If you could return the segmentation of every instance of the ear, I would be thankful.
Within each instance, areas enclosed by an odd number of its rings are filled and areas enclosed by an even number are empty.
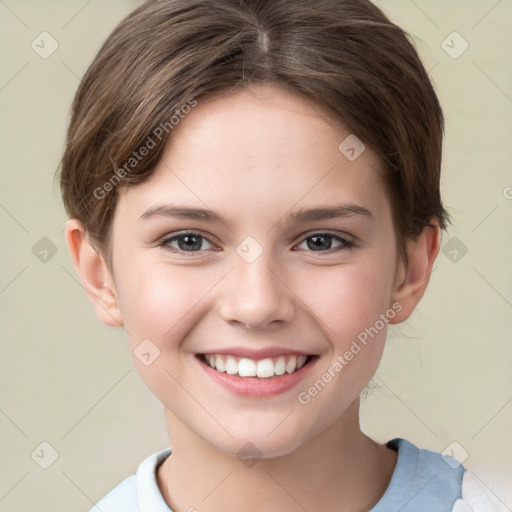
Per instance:
[[[401,262],[398,269],[393,296],[393,303],[398,303],[402,306],[400,310],[396,309],[397,314],[389,323],[396,324],[407,320],[423,296],[428,284],[431,274],[433,265],[440,248],[441,232],[437,221],[431,220],[430,226],[426,226],[416,240],[407,240],[408,263]]]
[[[66,223],[65,232],[66,241],[74,265],[80,277],[81,282],[87,293],[90,301],[99,319],[105,324],[112,327],[122,326],[123,322],[120,311],[114,281],[102,255],[94,248],[86,234],[83,225],[77,219],[71,219]]]

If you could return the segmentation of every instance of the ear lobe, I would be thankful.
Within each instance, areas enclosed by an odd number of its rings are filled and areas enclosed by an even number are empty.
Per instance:
[[[398,283],[393,294],[393,302],[398,302],[403,307],[389,323],[397,324],[407,320],[412,313],[424,294],[430,278],[434,262],[439,252],[440,246],[441,232],[437,222],[432,221],[430,226],[426,226],[416,240],[408,240],[407,245],[407,251],[409,256],[407,264],[403,270],[401,282]]]
[[[71,219],[66,223],[65,232],[66,241],[74,265],[80,277],[81,282],[87,293],[89,299],[99,319],[105,324],[112,327],[122,326],[123,322],[118,303],[114,282],[102,255],[94,248],[86,234],[83,225],[77,219]]]

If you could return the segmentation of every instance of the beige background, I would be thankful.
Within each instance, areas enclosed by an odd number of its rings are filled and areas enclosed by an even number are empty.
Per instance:
[[[0,510],[69,512],[86,510],[126,476],[133,473],[144,457],[169,445],[160,403],[147,389],[134,368],[121,330],[107,327],[98,321],[72,266],[63,235],[65,216],[58,185],[52,180],[61,155],[70,103],[83,73],[113,26],[138,3],[133,1],[4,1],[0,2],[0,21],[4,36],[0,51],[3,63],[0,80],[0,106],[3,125],[0,207],[1,243],[0,299],[2,323],[0,390],[0,451],[1,455]],[[362,404],[362,430],[382,442],[395,436],[405,437],[420,446],[441,452],[455,441],[455,455],[469,454],[465,463],[502,503],[503,510],[512,510],[512,408],[512,128],[512,0],[477,0],[467,1],[381,0],[377,4],[412,35],[435,82],[447,119],[443,182],[444,200],[455,221],[442,243],[457,237],[437,260],[429,290],[411,320],[392,333],[375,381],[378,386]],[[44,60],[30,46],[42,31],[50,33],[60,47]],[[469,48],[455,60],[440,45],[455,30],[469,43]],[[58,252],[43,262],[36,255],[47,236]],[[51,462],[52,449],[40,443],[48,442],[59,456],[47,470],[39,464]],[[462,49],[462,40],[450,38],[451,52]]]

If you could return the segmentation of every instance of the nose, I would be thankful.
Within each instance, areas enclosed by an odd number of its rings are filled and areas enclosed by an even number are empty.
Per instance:
[[[234,253],[233,269],[226,277],[220,300],[220,315],[227,323],[242,325],[249,329],[263,329],[284,324],[292,319],[295,311],[294,294],[287,286],[283,271],[276,268],[275,259],[273,264],[270,256],[266,256],[265,250],[257,260],[250,263],[247,262]]]

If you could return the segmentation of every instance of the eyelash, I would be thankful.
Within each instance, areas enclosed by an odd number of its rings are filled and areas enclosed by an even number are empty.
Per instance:
[[[308,250],[307,252],[330,254],[346,249],[352,249],[355,245],[354,241],[341,237],[333,233],[327,232],[313,232],[303,236],[299,243],[299,245],[305,241],[316,236],[327,236],[341,243],[340,247],[323,251],[318,251]],[[187,231],[163,239],[159,244],[159,246],[174,253],[186,255],[203,252],[205,251],[184,251],[180,249],[170,247],[170,243],[183,237],[190,236],[195,236],[205,240],[212,245],[214,245],[209,238],[197,232]]]

